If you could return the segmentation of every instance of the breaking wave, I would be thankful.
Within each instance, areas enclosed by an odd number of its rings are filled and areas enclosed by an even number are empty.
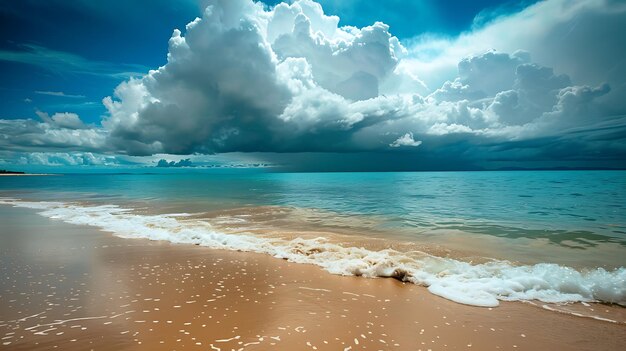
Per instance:
[[[186,214],[147,215],[114,205],[91,206],[60,202],[33,202],[10,198],[0,198],[0,204],[35,209],[43,216],[73,224],[93,226],[123,238],[140,238],[198,245],[219,249],[264,253],[293,262],[316,265],[333,274],[372,277],[390,277],[427,287],[431,293],[459,303],[477,306],[492,307],[498,306],[499,301],[514,301],[537,300],[549,303],[580,302],[597,302],[616,303],[626,307],[626,268],[622,267],[611,271],[600,268],[583,271],[555,264],[543,263],[532,265],[514,265],[508,261],[494,260],[486,263],[474,264],[449,258],[443,258],[419,252],[401,252],[389,249],[376,251],[357,247],[347,247],[332,243],[323,238],[290,240],[258,237],[251,234],[228,234],[217,231],[207,221],[191,218]]]

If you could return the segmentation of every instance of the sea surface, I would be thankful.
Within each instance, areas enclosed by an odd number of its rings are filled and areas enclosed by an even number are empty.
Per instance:
[[[73,174],[42,176],[0,176],[0,206],[30,207],[44,216],[64,222],[94,226],[121,237],[150,239],[202,245],[223,249],[260,252],[296,262],[317,265],[334,274],[374,277],[390,277],[425,286],[433,293],[460,303],[493,307],[501,301],[533,300],[551,303],[578,302],[604,302],[626,305],[626,171],[535,171],[386,173],[282,173],[263,170],[214,169],[210,170],[175,170],[167,173],[117,174]]]

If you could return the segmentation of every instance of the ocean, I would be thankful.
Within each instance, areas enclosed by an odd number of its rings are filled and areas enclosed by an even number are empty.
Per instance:
[[[98,174],[73,174],[42,176],[0,176],[0,211],[6,206],[31,208],[46,217],[69,223],[93,226],[123,238],[142,238],[200,245],[222,249],[258,252],[299,263],[316,265],[333,274],[394,278],[425,286],[432,293],[463,304],[494,307],[501,301],[602,302],[626,305],[626,171],[531,171],[383,173],[283,173],[260,169],[185,169],[158,173]]]

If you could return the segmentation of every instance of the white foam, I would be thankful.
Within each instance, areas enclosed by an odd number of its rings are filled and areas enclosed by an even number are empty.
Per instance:
[[[182,243],[196,244],[213,248],[263,253],[294,262],[317,265],[334,274],[373,277],[393,277],[404,281],[426,286],[430,292],[459,303],[478,306],[495,307],[500,301],[537,300],[549,303],[592,301],[616,303],[626,306],[626,268],[622,267],[609,272],[601,268],[585,271],[548,263],[516,266],[506,261],[493,261],[481,264],[473,264],[452,259],[438,257],[422,253],[404,253],[393,250],[374,251],[355,247],[345,247],[328,242],[323,238],[286,240],[262,238],[251,235],[217,233],[207,221],[185,218],[189,215],[141,215],[114,205],[89,206],[58,202],[32,202],[0,197],[0,204],[37,209],[41,215],[73,224],[94,226],[124,238],[142,238]]]

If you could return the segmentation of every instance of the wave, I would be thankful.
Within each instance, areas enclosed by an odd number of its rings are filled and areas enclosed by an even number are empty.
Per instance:
[[[195,219],[184,213],[157,215],[136,214],[133,210],[113,205],[88,205],[59,202],[35,202],[9,198],[0,198],[0,204],[35,209],[43,216],[73,224],[93,226],[123,238],[140,238],[198,245],[219,249],[264,253],[293,262],[316,265],[333,274],[372,277],[390,277],[427,287],[431,293],[462,304],[487,307],[499,306],[499,301],[524,301],[537,300],[548,303],[587,302],[616,303],[626,307],[626,268],[622,267],[611,271],[600,268],[581,271],[568,267],[549,263],[530,265],[515,265],[508,261],[494,260],[486,263],[474,264],[453,259],[439,257],[420,252],[401,252],[390,249],[376,251],[357,247],[345,247],[328,241],[324,238],[305,239],[299,238],[290,240],[261,237],[245,234],[228,234],[217,231],[205,220]]]

